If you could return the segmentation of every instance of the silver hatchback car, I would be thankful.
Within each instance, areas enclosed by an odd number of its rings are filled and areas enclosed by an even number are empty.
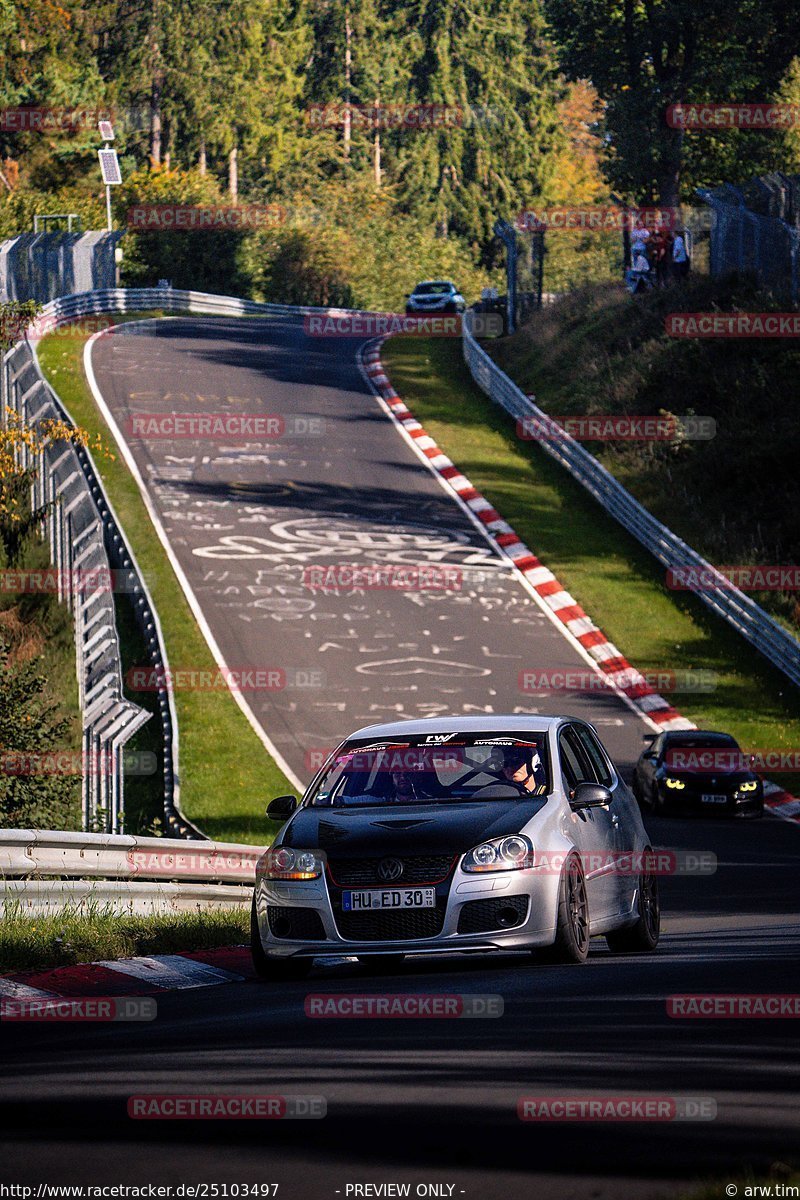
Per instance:
[[[313,780],[301,801],[280,796],[266,810],[270,816],[288,821],[258,863],[252,914],[252,952],[257,973],[266,980],[305,975],[318,955],[340,954],[395,965],[405,954],[530,950],[551,961],[583,963],[592,936],[604,935],[613,952],[653,951],[659,939],[660,910],[652,850],[633,794],[617,773],[593,726],[575,718],[524,715],[420,720],[365,727],[345,740]]]

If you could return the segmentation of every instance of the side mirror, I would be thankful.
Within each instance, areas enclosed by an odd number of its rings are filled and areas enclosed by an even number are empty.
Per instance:
[[[281,820],[286,820],[294,813],[298,806],[298,801],[294,795],[285,795],[273,799],[266,808],[266,815],[272,819]]]
[[[576,787],[570,801],[570,805],[573,811],[579,811],[584,809],[610,805],[612,801],[612,794],[608,787],[600,784],[585,782],[580,782]]]

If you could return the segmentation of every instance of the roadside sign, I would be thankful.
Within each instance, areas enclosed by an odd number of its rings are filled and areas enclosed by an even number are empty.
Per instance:
[[[113,185],[121,185],[122,179],[118,158],[116,150],[111,149],[102,149],[98,151],[103,180],[103,182],[106,186]]]

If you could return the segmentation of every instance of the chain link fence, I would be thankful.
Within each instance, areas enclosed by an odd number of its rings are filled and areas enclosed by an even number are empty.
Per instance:
[[[0,242],[0,302],[34,300],[44,304],[59,297],[100,288],[114,288],[116,280],[115,251],[124,231],[91,231],[84,233],[28,233]]]
[[[728,183],[712,190],[698,189],[698,194],[712,209],[714,216],[710,240],[710,273],[716,277],[734,273],[753,274],[764,289],[787,299],[795,306],[800,302],[800,176],[788,177],[777,171],[737,187]]]

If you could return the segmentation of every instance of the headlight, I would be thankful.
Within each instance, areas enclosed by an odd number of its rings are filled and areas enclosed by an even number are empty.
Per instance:
[[[323,873],[324,861],[318,852],[310,850],[297,850],[282,845],[276,848],[267,850],[263,860],[264,878],[276,880],[308,880],[317,878]]]
[[[758,781],[751,781],[738,784],[738,792],[749,793],[756,791],[758,787]]]
[[[679,779],[667,777],[665,780],[666,787],[673,790],[683,790],[686,786],[685,782]]]
[[[519,834],[491,840],[480,844],[467,853],[461,865],[465,872],[481,872],[522,869],[533,866],[534,856],[533,843],[526,837]]]

